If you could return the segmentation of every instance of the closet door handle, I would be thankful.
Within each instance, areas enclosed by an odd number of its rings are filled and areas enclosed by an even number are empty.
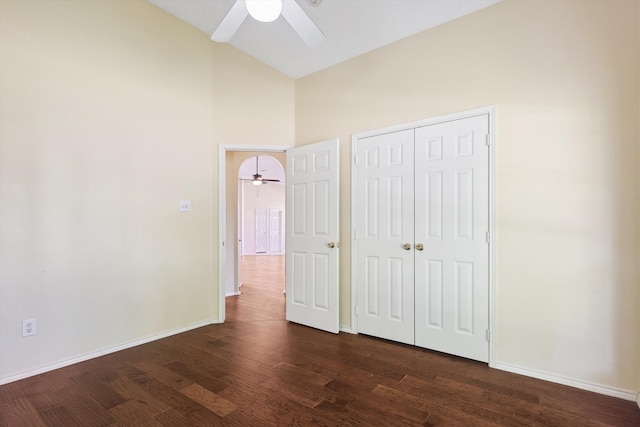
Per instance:
[[[330,248],[335,248],[335,246],[336,246],[334,242],[329,242],[328,244],[327,242],[327,247]]]
[[[424,249],[424,245],[422,243],[418,243],[417,245],[416,243],[415,249],[419,251],[422,251]]]
[[[402,246],[403,249],[408,251],[409,250],[411,249],[411,244],[409,243],[404,243]]]

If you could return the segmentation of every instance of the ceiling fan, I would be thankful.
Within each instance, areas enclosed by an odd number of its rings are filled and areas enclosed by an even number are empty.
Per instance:
[[[266,184],[270,182],[280,182],[280,180],[278,179],[267,179],[262,176],[259,172],[259,156],[256,156],[256,173],[251,177],[253,178],[240,178],[241,181],[251,181],[253,185],[260,186],[258,185]]]
[[[313,22],[295,0],[236,0],[232,7],[211,36],[211,39],[218,42],[229,42],[249,14],[250,16],[262,22],[271,22],[277,19],[281,15],[301,38],[308,47],[314,47],[320,44],[325,38],[324,34]],[[320,0],[311,0],[312,4],[317,5]]]

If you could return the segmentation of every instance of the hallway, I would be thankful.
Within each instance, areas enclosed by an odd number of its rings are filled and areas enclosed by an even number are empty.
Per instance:
[[[245,255],[241,261],[241,271],[242,285],[240,289],[241,295],[226,298],[226,322],[278,320],[285,321],[285,295],[283,291],[285,287],[285,255],[267,255],[263,256]]]

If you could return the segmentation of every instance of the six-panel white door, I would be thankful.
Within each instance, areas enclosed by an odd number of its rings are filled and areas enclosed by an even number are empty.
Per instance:
[[[358,178],[356,190],[357,219],[358,227],[356,231],[357,256],[352,266],[357,269],[358,305],[357,318],[358,332],[410,344],[414,343],[414,313],[413,294],[414,258],[413,250],[414,232],[414,134],[413,129],[361,139],[357,145],[357,158]]]
[[[340,142],[336,139],[328,141],[287,149],[286,172],[286,240],[285,244],[286,262],[286,316],[287,320],[338,334],[339,328],[339,288],[338,273],[339,248],[338,236],[339,214],[338,199],[339,182],[338,147]]]
[[[481,361],[488,361],[488,250],[487,235],[489,218],[488,148],[485,143],[488,132],[488,114],[434,125],[359,139],[357,144],[356,221],[356,244],[357,328],[358,332],[428,348]]]
[[[488,361],[488,348],[487,335],[489,322],[488,273],[489,254],[487,237],[489,220],[488,148],[486,142],[488,131],[488,115],[473,117],[415,129],[415,174],[416,178],[415,217],[415,345],[481,361]]]

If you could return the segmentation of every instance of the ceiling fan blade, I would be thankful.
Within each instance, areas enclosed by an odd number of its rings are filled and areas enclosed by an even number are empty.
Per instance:
[[[236,1],[227,14],[223,19],[211,36],[211,40],[218,42],[229,42],[249,14],[244,0],[236,0]]]
[[[282,10],[281,14],[294,30],[302,39],[308,47],[314,47],[319,45],[325,39],[325,35],[322,32],[313,22],[295,0],[283,0]]]
[[[265,182],[280,182],[280,180],[278,179],[264,179],[263,177],[262,181]]]

